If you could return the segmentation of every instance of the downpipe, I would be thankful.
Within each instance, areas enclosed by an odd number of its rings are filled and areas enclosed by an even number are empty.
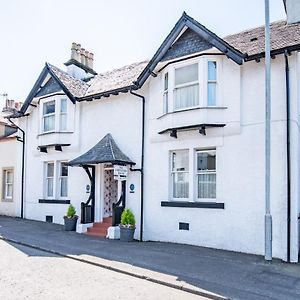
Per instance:
[[[131,171],[136,171],[140,172],[141,176],[141,193],[140,214],[140,241],[143,241],[143,233],[144,213],[144,158],[145,138],[145,97],[130,90],[130,93],[135,96],[141,99],[142,101],[142,127],[141,156],[141,166],[138,170],[138,168],[130,168]]]
[[[22,143],[22,161],[21,180],[21,205],[20,212],[21,210],[20,216],[23,220],[24,216],[24,183],[25,157],[25,131],[17,125],[9,118],[8,117],[9,122],[19,130],[20,130],[22,134],[22,138],[17,137],[17,140]]]

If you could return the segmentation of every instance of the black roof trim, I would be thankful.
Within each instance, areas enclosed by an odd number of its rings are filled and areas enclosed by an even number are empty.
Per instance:
[[[300,50],[300,44],[296,45],[295,45],[279,49],[273,50],[271,52],[271,56],[273,56],[285,53],[286,51],[291,52]],[[257,54],[245,57],[245,62],[260,59],[265,57],[265,52],[262,52]]]
[[[189,28],[197,33],[203,38],[230,58],[238,64],[242,66],[245,55],[238,50],[233,47],[215,34],[189,16],[184,12],[183,14],[169,34],[163,42],[159,48],[140,75],[135,83],[139,89],[151,74],[157,65],[184,28],[185,26]]]
[[[87,66],[86,66],[83,64],[74,59],[71,59],[69,60],[65,63],[64,64],[65,66],[69,66],[69,65],[73,64],[87,72],[93,75],[97,75],[97,72]]]
[[[34,85],[29,94],[24,102],[23,106],[21,108],[20,113],[24,115],[26,111],[37,92],[40,88],[47,75],[50,74],[55,80],[59,85],[63,91],[69,98],[74,104],[76,100],[76,99],[70,92],[66,87],[60,80],[52,70],[48,63],[46,63],[44,67]]]

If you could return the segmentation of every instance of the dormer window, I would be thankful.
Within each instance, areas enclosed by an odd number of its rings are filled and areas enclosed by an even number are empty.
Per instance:
[[[187,108],[194,107],[199,105],[199,90],[198,67],[198,63],[190,65],[175,69],[175,78],[174,101],[174,110],[186,109]]]
[[[67,131],[68,127],[67,120],[68,104],[68,100],[65,98],[56,98],[55,100],[51,100],[43,103],[42,106],[42,118],[41,131],[42,133],[59,132]]]

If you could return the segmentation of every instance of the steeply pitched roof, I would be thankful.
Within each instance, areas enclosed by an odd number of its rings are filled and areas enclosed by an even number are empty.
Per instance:
[[[55,75],[58,80],[66,87],[75,98],[83,97],[86,93],[89,87],[89,84],[83,81],[84,80],[77,79],[67,73],[56,67],[48,63],[49,64],[47,64],[51,73]]]
[[[257,56],[264,54],[265,50],[265,26],[261,26],[256,28],[243,31],[236,34],[230,35],[224,38],[225,41],[240,51],[244,53],[248,56],[247,60],[252,57]],[[282,49],[291,48],[300,49],[300,24],[287,24],[286,21],[278,21],[270,24],[271,44],[271,51],[278,51]]]
[[[84,154],[70,161],[67,165],[74,166],[81,166],[90,164],[109,163],[117,164],[134,165],[135,163],[122,152],[117,145],[113,138],[111,134],[108,134],[93,147]]]

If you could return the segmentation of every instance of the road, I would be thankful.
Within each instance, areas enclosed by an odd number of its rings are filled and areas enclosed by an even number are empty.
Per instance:
[[[57,300],[64,299],[70,299],[75,300],[79,299],[90,300],[99,299],[103,300],[107,299],[111,300],[118,299],[156,299],[172,300],[181,299],[187,300],[194,299],[196,300],[207,299],[202,297],[133,277],[67,258],[58,256],[30,248],[14,244],[10,244],[4,241],[0,241],[0,299],[10,300],[21,299],[28,299],[32,300],[39,299],[53,299]]]

